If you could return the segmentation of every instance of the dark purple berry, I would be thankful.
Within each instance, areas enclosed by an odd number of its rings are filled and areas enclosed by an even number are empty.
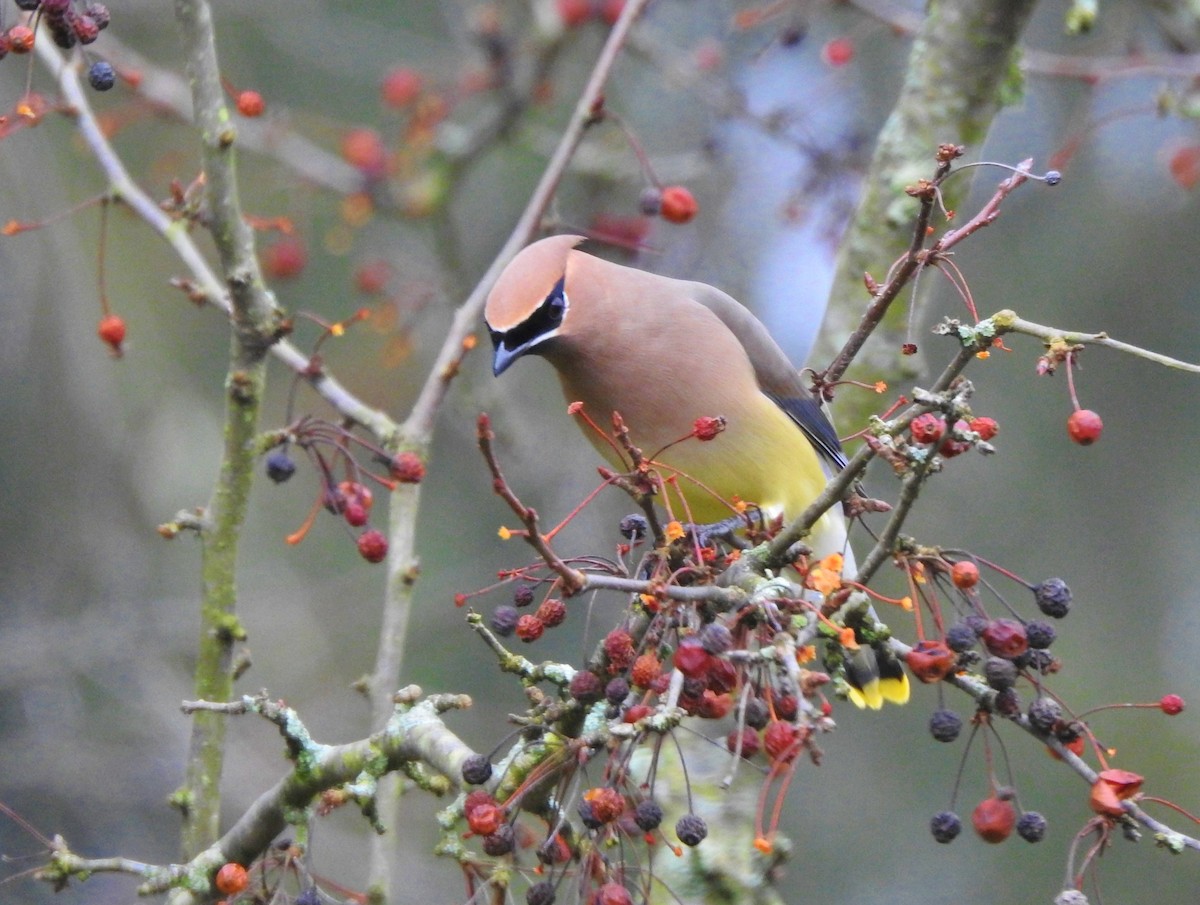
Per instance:
[[[110,63],[102,60],[93,62],[89,69],[88,80],[92,88],[98,91],[107,91],[114,87],[116,79],[115,71]]]
[[[1020,714],[1022,707],[1020,696],[1015,689],[1010,687],[1002,690],[997,693],[993,703],[993,707],[996,713],[1002,716],[1012,718]]]
[[[461,771],[464,782],[470,785],[480,785],[486,782],[492,775],[492,766],[486,755],[480,754],[474,754],[467,758],[463,763]]]
[[[515,833],[511,824],[504,823],[494,832],[483,837],[482,848],[486,854],[493,857],[503,856],[511,852],[515,846]]]
[[[1061,578],[1051,578],[1043,582],[1034,588],[1035,599],[1038,606],[1044,614],[1053,618],[1060,619],[1066,616],[1069,610],[1072,598],[1071,590]]]
[[[553,905],[556,896],[555,887],[553,883],[549,881],[542,881],[529,887],[526,893],[526,899],[527,905]]]
[[[929,725],[930,732],[934,739],[940,742],[948,743],[953,741],[959,736],[962,726],[962,721],[958,714],[951,710],[945,709],[939,709],[934,711],[930,718]]]
[[[490,622],[492,631],[498,636],[507,637],[512,634],[520,617],[516,609],[510,606],[501,605],[493,612]]]
[[[534,598],[534,589],[532,585],[518,585],[514,592],[513,599],[513,605],[517,607],[525,607],[530,605]]]
[[[969,622],[959,622],[954,625],[946,632],[945,641],[950,650],[960,653],[973,649],[977,643],[978,635],[974,627]]]
[[[296,471],[296,463],[284,449],[276,449],[266,457],[266,474],[274,483],[283,483],[290,479]]]
[[[1026,624],[1027,639],[1030,647],[1034,649],[1043,650],[1051,646],[1056,638],[1056,631],[1051,624],[1041,621],[1031,621]]]
[[[988,685],[997,690],[1003,690],[1011,688],[1015,684],[1018,674],[1018,667],[1010,660],[994,656],[988,658],[984,665],[984,675]]]
[[[1028,717],[1030,725],[1041,732],[1050,732],[1061,719],[1062,713],[1060,705],[1051,698],[1041,697],[1031,703],[1028,710]]]
[[[605,697],[610,704],[616,705],[622,703],[628,695],[630,690],[628,681],[619,676],[610,680],[606,686],[605,691]]]
[[[1045,834],[1047,827],[1047,820],[1038,812],[1029,811],[1022,814],[1016,823],[1016,830],[1019,836],[1027,842],[1034,843],[1041,841]]]
[[[729,650],[733,643],[733,638],[729,629],[722,624],[714,622],[706,625],[700,630],[699,637],[702,647],[711,654],[722,654]]]
[[[962,827],[961,819],[954,813],[949,811],[945,811],[935,814],[931,821],[930,828],[935,841],[942,844],[947,844],[951,842],[961,833]]]
[[[643,516],[639,514],[632,514],[624,517],[619,524],[619,530],[622,536],[629,540],[639,540],[645,537],[649,527],[647,519]]]
[[[686,814],[678,820],[675,826],[675,833],[680,842],[690,847],[698,846],[707,835],[708,831],[706,823],[703,819],[694,814]]]
[[[638,803],[634,811],[634,820],[637,826],[645,832],[650,832],[656,829],[660,825],[664,815],[661,807],[652,800],[646,799]]]
[[[766,726],[770,718],[770,712],[767,704],[760,698],[751,698],[746,702],[745,713],[745,723],[750,729],[761,730]]]

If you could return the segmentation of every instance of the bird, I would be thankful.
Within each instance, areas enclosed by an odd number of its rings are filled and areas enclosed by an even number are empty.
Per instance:
[[[650,455],[661,474],[673,476],[689,522],[714,523],[731,517],[730,499],[755,504],[766,517],[796,517],[823,491],[830,477],[847,464],[835,430],[788,357],[750,310],[718,288],[699,282],[675,279],[608,261],[580,249],[586,237],[564,234],[541,239],[522,249],[503,270],[486,298],[483,317],[493,345],[492,371],[498,378],[520,358],[536,355],[554,367],[568,403],[580,403],[595,421],[619,413],[634,443]],[[857,706],[879,709],[884,701],[903,703],[910,693],[906,676],[896,659],[863,645],[864,655],[846,658],[849,697]],[[845,556],[844,576],[854,573],[844,514],[836,505],[821,517],[806,540],[816,559],[835,553]],[[690,438],[699,418],[722,418],[724,429],[707,443]],[[597,450],[617,468],[627,467],[607,438],[590,429],[584,431]]]

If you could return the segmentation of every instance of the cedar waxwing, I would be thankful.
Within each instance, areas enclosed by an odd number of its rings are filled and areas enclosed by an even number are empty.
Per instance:
[[[757,504],[767,516],[796,517],[825,487],[829,474],[846,464],[835,431],[786,356],[756,317],[727,294],[707,284],[673,279],[608,262],[577,249],[584,237],[562,234],[535,242],[517,255],[500,276],[486,301],[485,318],[494,345],[493,372],[498,376],[522,355],[536,354],[554,365],[568,402],[580,402],[597,423],[606,424],[614,411],[622,416],[634,443],[652,457],[664,478],[676,472],[686,514],[672,501],[676,517],[699,523],[720,521],[731,516],[730,498]],[[874,655],[864,646],[865,655],[847,659],[847,677],[854,703],[877,710],[885,700],[904,703],[910,687],[896,660]],[[854,569],[843,515],[837,506],[822,517],[806,540],[817,558],[844,552],[848,576]],[[702,416],[723,416],[726,429],[709,442],[687,439]],[[603,456],[622,468],[615,451],[590,429],[586,434]]]

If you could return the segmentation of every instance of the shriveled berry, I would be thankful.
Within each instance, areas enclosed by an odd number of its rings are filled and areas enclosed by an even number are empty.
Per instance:
[[[1043,839],[1047,829],[1047,822],[1043,815],[1034,811],[1029,811],[1022,814],[1019,818],[1016,825],[1016,831],[1021,838],[1030,843],[1037,843]]]
[[[716,438],[726,427],[726,421],[723,417],[701,416],[694,421],[693,428],[693,434],[699,441],[709,441]]]
[[[1011,835],[1017,819],[1015,809],[1011,801],[995,796],[982,800],[972,813],[972,820],[975,831],[983,840],[994,844],[1002,842]]]
[[[549,881],[542,881],[532,885],[527,889],[526,896],[526,901],[527,905],[551,905],[555,902],[556,894],[554,882]]]
[[[1072,594],[1066,583],[1061,578],[1049,578],[1034,588],[1035,600],[1042,613],[1053,618],[1060,619],[1066,616],[1070,609]]]
[[[674,665],[685,677],[694,678],[702,676],[706,673],[709,665],[710,655],[704,648],[699,639],[693,636],[682,639],[673,656]]]
[[[663,809],[653,800],[647,799],[639,802],[634,809],[634,823],[645,832],[650,832],[658,828],[664,816]]]
[[[799,705],[796,696],[791,694],[779,694],[774,701],[776,715],[781,719],[787,721],[793,720],[798,716]]]
[[[392,478],[401,483],[410,484],[416,484],[421,482],[425,475],[425,466],[419,455],[411,451],[402,451],[393,457],[389,463],[389,473]]]
[[[1072,441],[1080,445],[1087,446],[1099,439],[1103,429],[1103,423],[1101,418],[1096,412],[1086,409],[1080,409],[1073,412],[1068,419],[1067,426],[1068,433]]]
[[[661,194],[661,205],[660,216],[669,222],[677,224],[683,224],[691,221],[698,212],[698,204],[695,198],[687,188],[675,185],[663,188]]]
[[[604,686],[601,680],[595,673],[585,670],[579,670],[572,678],[569,684],[569,691],[572,697],[584,704],[589,704],[600,700],[604,692]]]
[[[609,703],[616,705],[621,703],[629,696],[630,688],[628,681],[622,677],[618,676],[610,680],[605,687],[604,696]]]
[[[961,716],[949,709],[939,709],[934,711],[930,718],[929,725],[930,732],[934,739],[940,742],[947,743],[954,741],[959,736],[962,726]]]
[[[504,822],[504,812],[495,802],[480,803],[466,814],[467,824],[471,831],[477,835],[486,836],[496,832]]]
[[[981,634],[981,640],[991,655],[1012,659],[1025,652],[1028,647],[1028,641],[1024,625],[1016,620],[1003,618],[991,621]]]
[[[357,547],[361,556],[370,563],[379,563],[385,559],[388,551],[388,542],[382,533],[377,530],[372,529],[362,533],[357,540]]]
[[[1040,697],[1030,704],[1028,711],[1028,719],[1031,726],[1042,732],[1050,732],[1061,719],[1062,715],[1061,706],[1050,697]]]
[[[661,674],[662,668],[661,663],[655,654],[648,652],[637,657],[630,672],[630,679],[633,685],[640,688],[648,688]]]
[[[956,657],[944,642],[935,640],[923,640],[913,647],[906,656],[907,665],[917,679],[924,683],[935,683],[946,677],[955,667]]]
[[[603,824],[611,823],[623,814],[625,807],[625,798],[617,789],[610,786],[603,786],[591,789],[584,793],[584,800],[590,803],[595,817]]]
[[[726,739],[726,747],[731,752],[737,751],[740,738],[741,748],[740,756],[747,759],[754,757],[760,749],[760,739],[757,731],[747,727],[739,732],[736,728],[730,731]]]
[[[93,19],[85,14],[80,14],[73,17],[70,21],[71,27],[79,42],[84,45],[88,45],[95,42],[98,38],[100,29]]]
[[[515,831],[510,823],[502,823],[493,833],[483,836],[482,848],[487,855],[494,857],[499,857],[511,853],[515,846]]]
[[[566,606],[561,599],[553,598],[548,598],[541,603],[536,611],[536,615],[547,627],[552,628],[562,624],[567,614]]]
[[[267,476],[275,483],[283,483],[290,479],[296,471],[296,463],[284,449],[276,449],[267,455],[265,462]]]
[[[638,514],[631,514],[622,518],[619,524],[619,531],[623,537],[629,540],[640,540],[646,536],[649,527],[648,522],[645,516]]]
[[[1166,715],[1172,716],[1177,715],[1185,709],[1185,702],[1183,698],[1177,694],[1171,694],[1163,695],[1159,702],[1159,706]]]
[[[961,819],[954,813],[950,811],[937,812],[931,820],[930,828],[935,841],[942,844],[947,844],[951,842],[961,833],[962,827]]]
[[[949,432],[942,440],[938,447],[938,452],[945,458],[951,458],[962,454],[969,450],[971,444],[967,441],[959,438],[956,434],[960,434],[969,430],[968,423],[962,419],[955,422],[953,432]]]
[[[745,722],[748,727],[758,730],[762,729],[769,723],[770,713],[768,705],[761,698],[753,697],[747,701],[745,709]]]
[[[978,641],[978,636],[973,626],[967,622],[959,622],[952,626],[946,632],[945,640],[948,647],[954,652],[961,653],[973,649]]]
[[[711,622],[702,627],[698,634],[701,645],[709,654],[723,654],[732,647],[733,639],[732,634],[726,626],[717,622]]]
[[[534,588],[530,585],[518,585],[514,591],[513,598],[513,605],[516,607],[525,607],[531,604],[534,598]]]
[[[706,683],[708,689],[720,694],[732,691],[737,685],[738,674],[735,666],[727,659],[713,656],[710,660],[709,668],[706,675]]]
[[[84,9],[84,13],[92,19],[100,30],[107,28],[111,19],[110,11],[105,4],[97,2],[87,3]]]
[[[978,584],[980,576],[978,566],[970,560],[962,560],[954,564],[951,569],[951,580],[956,587],[962,590],[967,590],[974,587]]]
[[[515,630],[518,638],[527,643],[531,643],[541,637],[545,630],[545,625],[535,614],[526,614],[519,617]]]
[[[703,819],[694,814],[686,814],[678,820],[675,826],[675,833],[680,842],[690,847],[694,847],[702,842],[707,835],[708,831],[706,823]]]
[[[792,724],[777,720],[770,723],[764,731],[763,740],[763,749],[771,761],[782,760],[789,763],[799,752],[799,747],[796,743],[799,737],[799,730]]]
[[[985,679],[990,687],[997,690],[1009,689],[1014,686],[1018,676],[1018,670],[1015,664],[1009,659],[993,656],[988,658],[984,665],[984,673]]]
[[[507,637],[511,635],[516,628],[520,615],[515,607],[505,605],[497,606],[491,617],[490,623],[492,631],[498,636]]]
[[[920,444],[930,444],[939,442],[944,434],[945,430],[945,421],[941,417],[930,412],[926,412],[914,418],[910,425],[910,433],[914,441]]]
[[[993,703],[993,707],[996,713],[1004,717],[1013,718],[1020,714],[1022,707],[1021,697],[1014,688],[1010,687],[998,691]]]
[[[464,760],[461,771],[464,782],[470,785],[480,785],[486,782],[492,775],[492,766],[487,756],[482,754],[473,754]]]
[[[1027,640],[1031,649],[1044,650],[1053,644],[1056,638],[1056,631],[1052,625],[1043,621],[1030,621],[1025,624]]]
[[[608,660],[610,672],[619,672],[630,666],[634,661],[636,652],[634,646],[632,637],[629,632],[623,629],[615,629],[606,636],[603,646]]]

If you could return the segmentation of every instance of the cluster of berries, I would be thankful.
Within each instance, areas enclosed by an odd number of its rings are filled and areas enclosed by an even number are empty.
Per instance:
[[[89,45],[96,41],[100,34],[110,23],[110,13],[107,5],[97,2],[87,2],[78,8],[74,0],[14,0],[20,9],[34,14],[29,23],[18,23],[0,33],[0,60],[9,53],[24,54],[31,52],[34,46],[38,27],[43,24],[57,47],[68,50],[78,45]],[[116,74],[111,64],[103,60],[95,60],[89,66],[88,81],[95,90],[104,91],[111,89],[115,83]]]

